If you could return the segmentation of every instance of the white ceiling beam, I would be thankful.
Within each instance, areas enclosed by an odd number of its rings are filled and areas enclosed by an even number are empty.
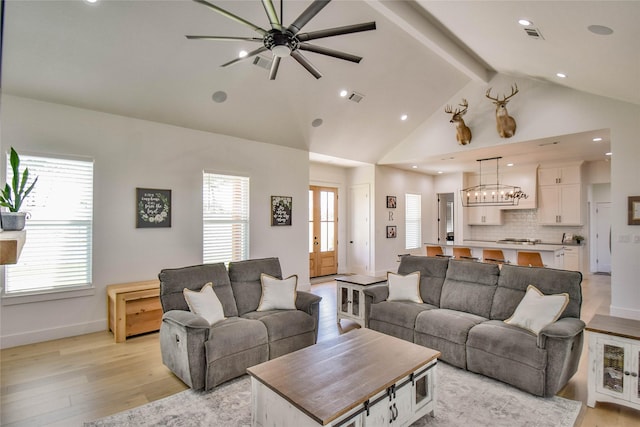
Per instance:
[[[426,18],[427,12],[414,2],[406,1],[395,1],[367,0],[366,3],[432,51],[448,62],[471,79],[478,82],[488,83],[495,74],[495,70],[491,70],[471,55]]]

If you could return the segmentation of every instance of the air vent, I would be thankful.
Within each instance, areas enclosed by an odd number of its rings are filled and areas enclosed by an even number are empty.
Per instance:
[[[544,40],[544,38],[539,30],[540,29],[530,27],[528,28],[524,28],[525,33],[530,37],[536,39],[540,39]]]
[[[354,102],[359,103],[364,97],[365,96],[356,92],[352,92],[348,97],[348,99]]]
[[[253,59],[253,64],[268,70],[271,70],[272,60],[259,55],[258,55]]]

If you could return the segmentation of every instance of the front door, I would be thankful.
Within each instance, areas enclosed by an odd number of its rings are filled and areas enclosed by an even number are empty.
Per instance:
[[[314,277],[330,275],[337,273],[337,220],[337,203],[338,199],[337,188],[314,186],[310,186],[309,193],[309,227],[310,277]]]

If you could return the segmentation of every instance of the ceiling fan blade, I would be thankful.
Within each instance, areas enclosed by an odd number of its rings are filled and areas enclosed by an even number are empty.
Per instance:
[[[314,0],[314,2],[304,11],[301,14],[289,27],[288,30],[294,34],[294,35],[298,33],[303,27],[305,25],[327,5],[332,0]]]
[[[269,77],[270,80],[275,80],[281,58],[277,56],[273,55],[273,61],[271,67]]]
[[[272,29],[277,29],[279,30],[283,28],[280,22],[277,14],[273,4],[271,0],[262,0],[262,2],[268,17],[271,24]]]
[[[185,38],[192,40],[205,40],[228,41],[240,41],[263,42],[263,38],[240,37],[213,36],[188,35],[186,35]]]
[[[247,59],[248,58],[252,57],[258,54],[268,50],[266,47],[263,46],[247,54],[247,56],[241,58],[237,58],[226,63],[221,65],[221,67],[226,67]]]
[[[306,43],[301,43],[298,47],[298,49],[308,51],[325,55],[330,56],[336,58],[358,63],[363,59],[362,57],[339,51],[319,46]]]
[[[267,34],[267,31],[256,25],[238,16],[204,0],[193,0],[193,1],[201,4],[210,8],[220,14],[226,17],[249,27],[263,36]]]
[[[321,78],[322,76],[320,72],[299,52],[297,51],[292,51],[290,55],[317,79]]]
[[[333,28],[329,29],[321,30],[298,34],[297,38],[302,42],[322,38],[365,31],[376,30],[376,22],[369,22],[367,23],[355,24],[347,26]]]

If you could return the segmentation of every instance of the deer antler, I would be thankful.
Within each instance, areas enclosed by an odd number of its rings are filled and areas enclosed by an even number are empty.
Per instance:
[[[452,114],[458,114],[457,108],[455,112],[453,110],[451,105],[447,105],[445,108],[445,113]]]
[[[516,94],[517,94],[519,90],[516,83],[513,87],[512,85],[511,88],[512,93],[508,96],[504,96],[503,100],[500,100],[499,97],[492,97],[490,94],[492,88],[489,88],[486,93],[486,97],[497,103],[504,103],[507,101]]]
[[[463,98],[461,104],[459,104],[462,108],[463,106],[463,110],[460,111],[456,114],[459,114],[461,116],[465,114],[468,108],[468,102],[467,100]]]

